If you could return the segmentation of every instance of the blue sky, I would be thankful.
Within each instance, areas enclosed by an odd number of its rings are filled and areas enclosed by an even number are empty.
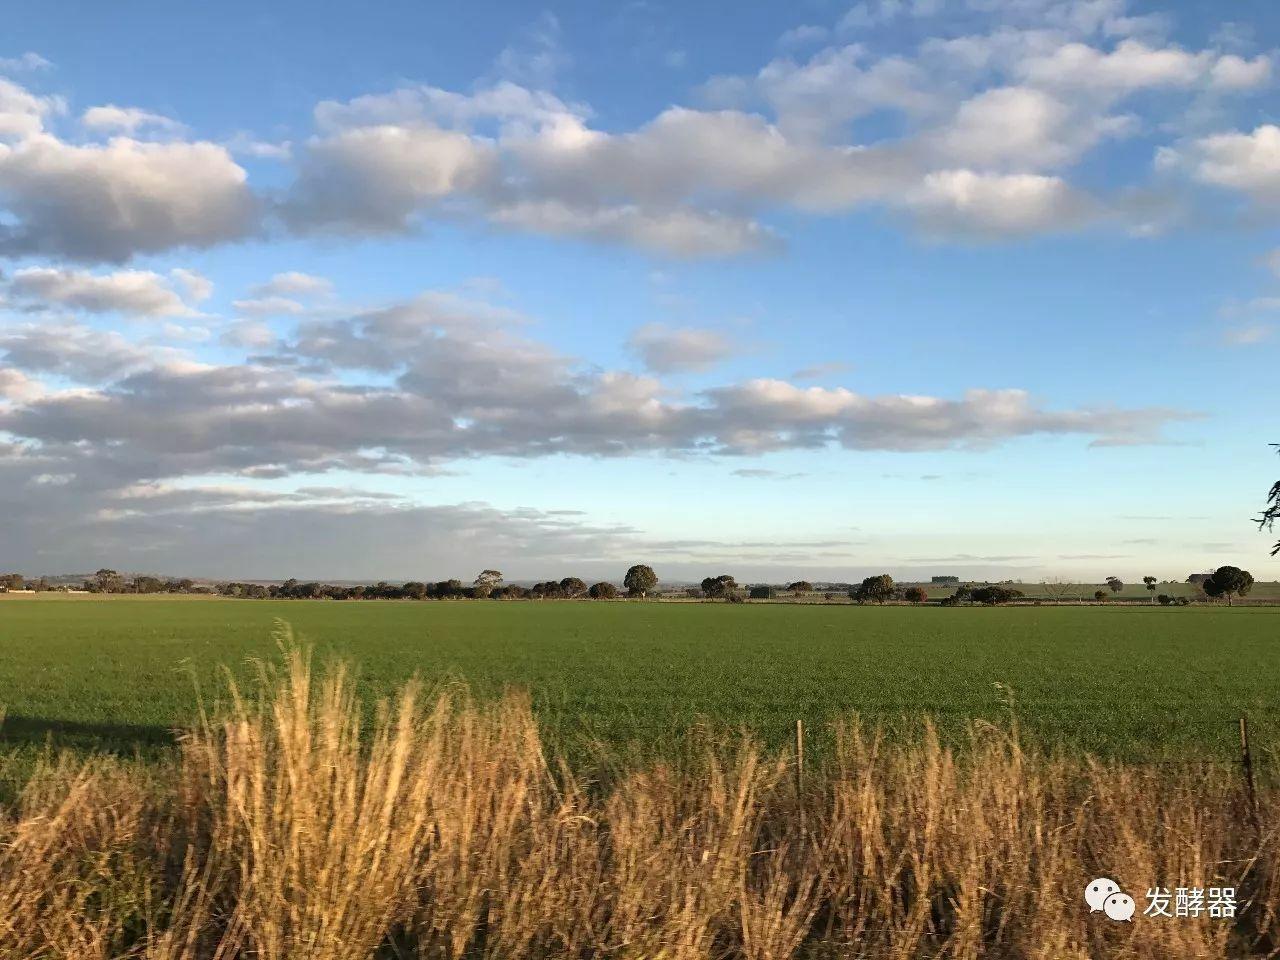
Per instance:
[[[3,564],[36,574],[113,567],[217,577],[440,578],[498,565],[511,577],[614,576],[641,560],[673,580],[731,571],[741,580],[944,574],[1023,578],[1173,577],[1229,562],[1275,577],[1265,538],[1249,524],[1273,475],[1275,326],[1280,313],[1280,127],[1275,113],[1280,15],[1272,4],[1131,4],[1116,0],[871,0],[862,3],[469,5],[461,11],[416,4],[25,5],[0,49],[0,452]]]

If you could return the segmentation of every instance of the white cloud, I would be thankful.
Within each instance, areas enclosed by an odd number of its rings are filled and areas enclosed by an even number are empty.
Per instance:
[[[0,78],[0,139],[29,137],[42,132],[46,117],[64,112],[66,108],[63,98],[38,96],[4,78]]]
[[[122,107],[111,104],[88,108],[83,114],[81,120],[86,127],[99,132],[121,132],[133,136],[139,129],[150,128],[165,132],[176,132],[183,129],[182,125],[168,117],[135,107]]]
[[[1211,52],[1192,53],[1177,47],[1154,48],[1139,40],[1125,39],[1108,53],[1082,43],[1068,43],[1057,48],[1049,55],[1032,58],[1022,64],[1019,70],[1029,82],[1050,86],[1122,93],[1153,87],[1186,87],[1195,84],[1213,67],[1214,58]]]
[[[32,72],[50,69],[53,65],[50,61],[32,51],[28,51],[17,57],[5,58],[0,58],[0,71],[7,72]]]
[[[230,153],[253,158],[286,161],[293,158],[293,145],[290,141],[274,142],[257,139],[247,132],[240,131],[222,144]]]
[[[978,173],[971,170],[951,170],[928,174],[919,188],[910,195],[907,205],[928,232],[944,236],[959,234],[998,237],[1073,228],[1086,222],[1098,213],[1090,201],[1074,192],[1066,182],[1057,177],[1028,174],[999,175]]]
[[[1214,65],[1211,71],[1211,84],[1215,89],[1226,90],[1239,90],[1256,88],[1267,83],[1271,79],[1272,65],[1270,56],[1260,55],[1249,60],[1236,55],[1223,55]]]
[[[171,269],[170,274],[186,291],[187,299],[194,303],[202,302],[211,296],[214,288],[213,282],[197,272],[182,268]]]
[[[1226,343],[1235,346],[1248,346],[1257,344],[1270,339],[1274,333],[1275,329],[1274,325],[1266,323],[1253,323],[1227,328],[1223,334],[1223,338]]]
[[[9,285],[10,292],[19,298],[51,306],[67,307],[94,313],[116,312],[141,317],[189,316],[195,314],[163,276],[149,271],[128,270],[105,274],[93,274],[88,271],[45,267],[30,267],[16,271]],[[198,275],[175,271],[175,277],[189,290],[196,279],[209,283]],[[187,274],[185,281],[180,274]],[[197,290],[202,289],[197,281]]]
[[[732,341],[722,333],[713,330],[694,328],[674,328],[658,323],[651,323],[636,329],[628,340],[628,348],[654,373],[666,373],[705,370],[726,359],[736,351]]]
[[[8,209],[13,222],[0,229],[0,252],[61,256],[79,260],[123,261],[135,254],[185,246],[205,247],[246,236],[254,227],[257,205],[246,184],[246,174],[219,145],[199,142],[146,143],[119,137],[104,145],[73,146],[41,133],[12,146],[0,145],[0,205]]]
[[[289,271],[276,274],[267,282],[254,286],[250,291],[254,297],[274,297],[325,298],[333,295],[333,282],[325,278],[297,271]]]
[[[221,341],[230,346],[261,350],[274,346],[278,339],[272,328],[263,322],[243,320],[231,324],[223,331]]]
[[[23,324],[0,329],[0,352],[8,368],[30,372],[57,375],[82,384],[97,384],[111,382],[162,363],[179,363],[185,355],[170,348],[140,346],[116,331],[95,330],[81,324],[42,322],[38,324]],[[89,396],[72,391],[69,395]]]
[[[1250,133],[1234,132],[1216,134],[1176,147],[1161,148],[1156,157],[1157,167],[1165,169],[1185,169],[1194,178],[1204,183],[1240,191],[1259,201],[1271,203],[1280,202],[1280,126],[1263,124]]]
[[[776,236],[754,221],[691,209],[649,210],[633,205],[613,207],[575,206],[558,200],[518,201],[491,210],[490,217],[494,223],[551,235],[578,236],[608,241],[624,242],[660,253],[686,257],[727,256],[775,248],[778,242]]]
[[[270,296],[261,298],[242,299],[233,301],[232,306],[238,313],[248,316],[258,317],[300,315],[306,311],[306,306],[296,301],[282,296]]]
[[[988,90],[961,104],[953,121],[939,132],[933,142],[939,158],[962,164],[1002,168],[1040,169],[1060,167],[1074,162],[1105,138],[1122,134],[1132,127],[1132,118],[1109,116],[1099,111],[1077,109],[1041,90],[1029,87],[1003,87]]]
[[[805,24],[786,30],[778,39],[779,46],[786,48],[793,48],[823,42],[831,32],[825,27],[809,24]]]
[[[424,125],[413,127],[382,125],[345,130],[309,142],[298,180],[282,210],[287,221],[298,230],[343,230],[361,233],[391,233],[407,231],[413,217],[427,205],[476,188],[495,172],[492,148],[465,134]]]
[[[764,67],[755,79],[755,85],[777,113],[779,127],[791,136],[821,139],[850,121],[882,109],[900,110],[910,114],[923,114],[940,108],[940,99],[926,70],[917,64],[898,56],[872,59],[863,46],[855,44],[821,50],[801,65],[789,59],[775,60]]]

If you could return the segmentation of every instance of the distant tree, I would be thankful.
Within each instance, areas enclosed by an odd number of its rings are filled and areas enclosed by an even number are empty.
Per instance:
[[[792,583],[787,586],[787,590],[793,593],[805,593],[812,592],[814,588],[811,582],[801,580]]]
[[[1157,578],[1148,575],[1142,578],[1145,585],[1148,590],[1152,595],[1152,599],[1154,602],[1154,596],[1157,584]]]
[[[25,578],[20,574],[13,573],[9,574],[0,575],[0,589],[7,590],[23,590],[26,586]]]
[[[560,581],[559,585],[564,596],[571,598],[580,596],[586,592],[587,586],[584,581],[576,577],[566,577]]]
[[[750,587],[749,597],[754,600],[766,600],[775,598],[775,591],[774,587],[767,585],[757,585]]]
[[[1071,583],[1058,579],[1045,582],[1041,586],[1047,596],[1054,602],[1063,602],[1067,600],[1081,600],[1081,588],[1079,584]]]
[[[614,584],[602,581],[591,585],[588,591],[588,595],[594,599],[613,599],[617,597],[618,591]]]
[[[96,592],[109,593],[123,592],[124,584],[123,578],[117,571],[107,568],[102,568],[94,573],[91,589]]]
[[[1212,576],[1212,573],[1194,573],[1187,576],[1185,582],[1193,586],[1197,586],[1203,584],[1205,580]]]
[[[431,591],[432,596],[439,599],[445,599],[461,597],[463,594],[463,586],[460,580],[456,579],[436,582]]]
[[[883,603],[894,596],[894,583],[890,575],[886,574],[868,577],[858,586],[852,589],[849,594],[854,601],[860,604],[870,602]]]
[[[718,576],[705,578],[701,583],[701,589],[706,597],[714,599],[721,599],[727,597],[736,592],[737,586],[735,579],[731,575],[723,574]]]
[[[1097,601],[1104,601],[1107,599],[1107,595],[1106,591],[1100,589],[1094,592],[1094,599]]]
[[[401,591],[403,596],[408,599],[417,600],[424,600],[428,591],[425,583],[416,581],[411,581],[403,584]]]
[[[131,592],[142,594],[149,594],[160,593],[164,588],[164,584],[158,577],[142,575],[134,578],[131,587]]]
[[[1118,578],[1113,576],[1106,579],[1106,584],[1112,593],[1120,593],[1124,588],[1124,583]]]
[[[658,577],[649,565],[637,564],[628,569],[624,578],[623,585],[631,596],[645,597],[658,583]]]
[[[1224,566],[1218,568],[1203,584],[1204,591],[1211,598],[1225,597],[1230,606],[1233,596],[1244,597],[1250,592],[1254,583],[1254,578],[1249,572],[1234,566]]]
[[[474,586],[487,586],[491,589],[501,584],[503,580],[503,576],[501,572],[493,569],[485,569],[476,578],[474,582]]]
[[[550,599],[558,599],[563,597],[564,593],[558,581],[553,580],[536,583],[531,589],[531,593],[535,598]]]
[[[925,603],[928,599],[928,594],[921,586],[910,586],[903,592],[904,599],[912,603]]]

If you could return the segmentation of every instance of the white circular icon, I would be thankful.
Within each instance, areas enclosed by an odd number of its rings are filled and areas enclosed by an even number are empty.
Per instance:
[[[1133,898],[1121,892],[1117,892],[1110,895],[1105,901],[1104,906],[1105,913],[1111,920],[1120,921],[1130,921],[1135,912],[1135,902]]]
[[[1085,889],[1085,899],[1090,908],[1090,912],[1097,912],[1103,910],[1106,899],[1112,895],[1120,892],[1120,886],[1106,877],[1093,880]]]

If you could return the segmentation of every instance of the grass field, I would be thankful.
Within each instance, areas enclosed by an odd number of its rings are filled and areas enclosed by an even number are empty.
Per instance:
[[[783,742],[799,717],[809,723],[819,750],[825,720],[847,711],[890,723],[927,712],[952,731],[971,718],[1007,719],[1001,683],[1014,690],[1018,720],[1036,738],[1121,758],[1233,756],[1237,748],[1236,718],[1247,712],[1261,744],[1279,743],[1280,608],[1049,607],[1008,609],[557,602],[534,603],[233,601],[189,598],[13,598],[0,600],[0,702],[7,712],[0,736],[11,744],[54,743],[123,749],[167,741],[170,730],[194,717],[196,681],[208,699],[220,689],[219,665],[249,677],[248,657],[274,657],[273,628],[283,618],[325,655],[338,654],[357,662],[363,694],[385,694],[415,672],[429,681],[463,680],[484,697],[511,685],[528,688],[550,739],[575,753],[589,737],[657,750],[704,717],[717,725],[749,727],[770,743]]]

